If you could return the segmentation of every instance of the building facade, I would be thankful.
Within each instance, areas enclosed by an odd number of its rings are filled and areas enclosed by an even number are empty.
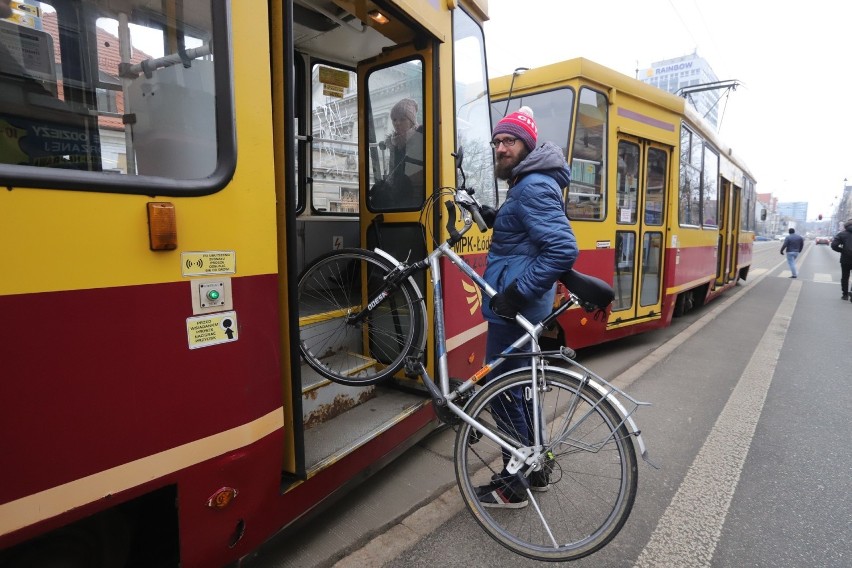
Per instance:
[[[677,95],[682,88],[720,81],[707,62],[694,51],[692,54],[652,63],[650,67],[639,71],[638,79],[648,84]],[[719,93],[716,89],[688,94],[686,98],[709,123],[718,129],[718,107]]]
[[[780,202],[777,206],[777,211],[779,216],[790,221],[794,221],[801,226],[804,226],[807,220],[808,210],[808,202]]]

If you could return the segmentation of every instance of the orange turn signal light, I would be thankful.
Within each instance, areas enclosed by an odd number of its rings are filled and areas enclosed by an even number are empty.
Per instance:
[[[149,245],[151,250],[173,250],[177,248],[177,238],[176,217],[174,204],[167,202],[149,202],[147,205],[149,232]]]

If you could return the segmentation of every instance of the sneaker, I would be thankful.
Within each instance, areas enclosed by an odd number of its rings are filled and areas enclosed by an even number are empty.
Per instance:
[[[537,492],[545,492],[549,490],[550,474],[545,468],[541,470],[532,472],[529,477],[530,489]]]
[[[849,299],[849,297],[848,293],[843,293],[841,299],[841,300],[845,300],[844,301]]]
[[[528,500],[526,496],[515,492],[510,487],[503,485],[495,487],[493,483],[488,485],[477,488],[477,493],[479,500],[483,507],[490,508],[496,508],[519,509],[528,506]]]
[[[556,463],[554,458],[552,452],[547,452],[547,457],[541,470],[532,472],[529,476],[530,487],[532,491],[541,492],[545,492],[549,490],[549,486],[551,482],[551,475]]]

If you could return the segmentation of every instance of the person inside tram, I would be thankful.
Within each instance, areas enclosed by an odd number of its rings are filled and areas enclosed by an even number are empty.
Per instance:
[[[380,149],[389,151],[389,161],[384,183],[377,184],[374,188],[373,203],[383,207],[407,207],[409,203],[417,204],[423,199],[425,181],[424,158],[424,137],[423,126],[417,122],[418,105],[416,101],[410,98],[403,98],[391,108],[390,117],[393,129],[386,139],[379,144]]]

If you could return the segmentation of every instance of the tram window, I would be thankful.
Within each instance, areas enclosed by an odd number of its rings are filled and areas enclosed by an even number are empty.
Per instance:
[[[311,151],[312,205],[315,211],[357,215],[359,210],[359,198],[357,77],[354,72],[324,64],[319,64],[312,67],[312,107],[311,126],[312,134]]]
[[[551,142],[561,147],[563,155],[567,157],[569,140],[573,115],[574,90],[563,88],[512,99],[508,101],[497,101],[491,105],[492,124],[496,125],[505,115],[516,111],[522,106],[527,106],[533,110],[538,130],[538,143]],[[581,203],[595,206],[599,196],[595,184],[598,161],[592,160],[575,159],[572,165],[572,179],[569,189],[569,203],[569,212],[572,204],[578,208]],[[506,182],[501,180],[498,184],[501,203],[504,199],[508,186]]]
[[[477,197],[482,203],[493,206],[497,205],[497,200],[492,152],[489,144],[491,131],[483,31],[464,10],[458,9],[453,11],[453,53],[455,85],[455,104],[457,148],[463,148],[465,180],[466,186],[476,190]],[[462,182],[460,175],[457,184]]]
[[[372,211],[418,210],[425,200],[425,135],[423,125],[423,92],[424,84],[422,59],[414,59],[374,71],[367,77],[368,99],[367,133],[368,143],[368,204]]]
[[[647,185],[645,204],[644,222],[649,225],[659,226],[663,224],[665,213],[665,199],[667,183],[667,169],[668,157],[666,152],[658,148],[648,148],[648,160],[646,181]]]
[[[616,184],[617,218],[617,223],[635,224],[637,219],[638,197],[639,163],[640,149],[638,145],[625,141],[620,141],[618,148],[618,164]]]
[[[680,225],[692,225],[696,226],[700,224],[701,172],[702,163],[701,140],[690,130],[684,126],[681,131],[680,163],[679,218]]]
[[[606,137],[608,117],[607,111],[608,105],[605,95],[587,88],[580,88],[576,126],[572,149],[571,169],[572,179],[568,196],[567,211],[570,219],[602,220],[605,216],[606,190],[605,176],[606,168]]]
[[[636,252],[636,234],[631,231],[617,231],[615,239],[615,249],[613,286],[615,294],[612,306],[613,312],[629,309],[633,306],[633,286]]]
[[[101,0],[53,0],[49,2],[13,3],[13,16],[0,22],[0,42],[11,55],[0,54],[0,58],[19,63],[12,73],[3,65],[0,101],[0,137],[0,176],[14,179],[15,185],[143,193],[151,193],[151,184],[157,184],[157,195],[183,195],[209,191],[227,178],[218,156],[232,156],[233,136],[227,119],[220,124],[217,106],[230,110],[226,54],[216,62],[213,53],[213,9],[209,0],[184,0],[177,11],[156,10],[148,0],[126,0],[120,3]],[[88,177],[64,176],[55,170],[73,170],[91,173]],[[227,46],[223,24],[218,45]],[[36,92],[32,84],[40,83],[44,90]]]
[[[719,157],[710,147],[705,145],[704,152],[702,189],[702,201],[703,205],[702,218],[704,226],[717,226],[717,216],[719,184]]]

